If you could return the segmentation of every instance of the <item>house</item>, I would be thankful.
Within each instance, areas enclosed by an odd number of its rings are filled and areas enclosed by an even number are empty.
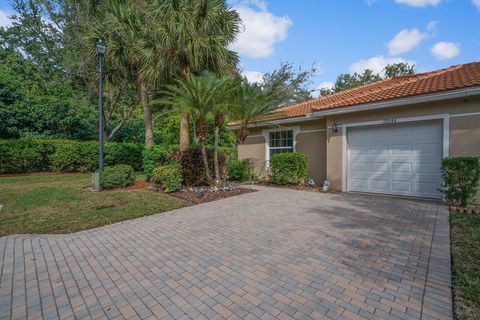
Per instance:
[[[272,154],[295,151],[305,153],[308,157],[308,176],[318,184],[328,181],[332,187],[339,190],[433,198],[441,198],[438,188],[441,184],[440,162],[444,156],[480,156],[480,61],[425,73],[396,77],[305,102],[282,107],[266,117],[252,121],[246,142],[238,147],[239,159],[251,158],[258,159],[268,171],[268,162]],[[231,129],[237,128],[235,123],[229,123]]]

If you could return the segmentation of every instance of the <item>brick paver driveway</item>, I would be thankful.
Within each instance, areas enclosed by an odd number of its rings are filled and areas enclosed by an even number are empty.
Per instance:
[[[9,236],[0,239],[1,276],[0,299],[0,318],[36,319],[77,318],[153,319],[157,318],[194,319],[259,319],[341,318],[348,319],[447,319],[451,317],[450,269],[448,221],[446,209],[436,203],[353,194],[330,195],[263,187],[259,192],[253,193],[69,235]]]

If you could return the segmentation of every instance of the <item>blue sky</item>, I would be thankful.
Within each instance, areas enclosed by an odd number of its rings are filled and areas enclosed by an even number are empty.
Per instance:
[[[341,73],[359,71],[367,67],[377,71],[390,62],[407,61],[416,65],[417,72],[433,70],[471,61],[480,61],[480,0],[228,0],[230,4],[238,10],[244,23],[244,28],[237,41],[232,47],[240,53],[242,70],[253,81],[260,78],[262,73],[271,71],[279,66],[282,61],[288,61],[307,69],[315,64],[318,71],[313,80],[312,88],[316,88],[335,81],[336,76]],[[9,24],[7,16],[11,13],[9,0],[0,0],[0,26]]]
[[[334,82],[339,73],[358,71],[368,67],[379,70],[388,62],[407,61],[416,65],[417,72],[433,70],[471,61],[480,61],[480,0],[284,0],[231,0],[231,4],[238,9],[244,21],[244,32],[233,47],[240,52],[242,70],[252,79],[277,67],[281,61],[288,61],[307,68],[315,63],[319,70],[311,87],[318,87],[323,83]]]

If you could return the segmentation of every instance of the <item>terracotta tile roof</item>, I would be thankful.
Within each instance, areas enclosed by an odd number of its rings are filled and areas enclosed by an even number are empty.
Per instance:
[[[456,65],[448,68],[425,73],[421,73],[413,75],[394,77],[359,87],[304,102],[280,108],[276,110],[269,115],[255,120],[254,122],[260,122],[293,118],[304,116],[309,113],[331,109],[390,100],[464,88],[476,86],[480,86],[480,62],[466,63],[468,64]],[[235,125],[238,123],[233,122],[228,125]]]

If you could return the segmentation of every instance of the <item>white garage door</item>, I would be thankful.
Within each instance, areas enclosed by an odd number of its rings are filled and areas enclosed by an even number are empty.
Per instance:
[[[437,191],[441,184],[440,166],[443,155],[443,135],[442,122],[417,122],[419,123],[400,124],[370,127],[348,128],[348,190],[353,191],[435,198],[440,198],[441,194]]]

